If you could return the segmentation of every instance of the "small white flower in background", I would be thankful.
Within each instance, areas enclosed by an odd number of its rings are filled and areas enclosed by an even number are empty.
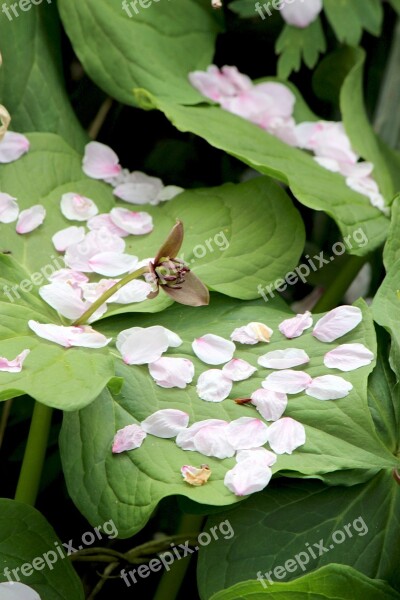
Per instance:
[[[282,371],[274,372],[267,376],[267,377],[262,383],[262,387],[266,389],[280,393],[295,394],[302,392],[311,384],[312,379],[305,371],[283,370]]]
[[[89,326],[62,326],[51,324],[42,324],[31,319],[28,323],[31,330],[38,336],[49,341],[56,343],[67,348],[74,347],[97,348],[104,348],[111,340],[111,338],[107,338],[102,334],[96,331]]]
[[[362,311],[358,307],[343,305],[332,310],[319,320],[315,326],[312,335],[322,342],[331,342],[343,336],[357,327],[362,320]]]
[[[187,384],[192,382],[194,375],[194,366],[190,359],[170,357],[163,357],[148,365],[150,374],[159,387],[170,388],[176,387],[182,389],[186,388]]]
[[[270,425],[268,429],[268,443],[275,454],[291,454],[297,448],[305,444],[306,438],[305,428],[302,424],[289,417],[284,417]]]
[[[236,349],[235,344],[231,341],[227,340],[220,336],[212,334],[207,334],[194,340],[192,344],[192,348],[197,357],[205,363],[212,365],[218,365],[223,364],[231,360]]]
[[[29,140],[23,135],[18,133],[7,131],[4,136],[0,143],[0,163],[8,163],[13,162],[18,159],[29,150],[30,144]]]
[[[152,326],[146,328],[138,327],[134,327],[123,331],[118,335],[116,345],[123,358],[124,362],[129,365],[141,365],[156,362],[169,347],[177,347],[182,344],[182,340],[173,332],[161,326]]]
[[[313,319],[310,312],[308,310],[303,314],[297,314],[295,317],[284,320],[279,326],[279,330],[286,338],[291,339],[301,336],[306,329],[310,328],[313,324]]]
[[[257,370],[257,368],[252,366],[251,364],[246,361],[242,359],[236,359],[234,358],[223,366],[222,371],[225,376],[233,381],[242,381],[247,379],[251,377]]]
[[[236,341],[240,343],[245,344],[254,345],[260,342],[269,343],[271,337],[274,331],[266,325],[262,323],[252,322],[244,326],[235,329],[232,333],[230,337],[232,341]]]
[[[62,197],[60,203],[61,212],[66,219],[78,221],[87,221],[98,214],[98,209],[95,203],[90,199],[84,196],[74,193],[65,193]]]
[[[252,393],[251,398],[251,404],[253,404],[262,417],[267,421],[276,421],[282,417],[287,407],[288,402],[287,395],[283,393],[276,392],[262,388],[261,388]]]
[[[112,453],[120,453],[138,448],[142,445],[143,442],[147,435],[145,431],[138,425],[134,424],[125,427],[117,431],[114,437],[112,448]]]
[[[29,586],[21,583],[15,582],[5,582],[0,584],[0,596],[1,600],[42,600],[38,593]]]
[[[266,368],[273,369],[288,369],[308,363],[311,359],[303,349],[287,348],[286,349],[273,351],[269,352],[258,358],[258,364]]]
[[[41,205],[35,205],[28,209],[21,211],[19,215],[16,227],[17,234],[26,234],[31,232],[38,228],[44,221],[46,216],[46,212],[45,208]]]
[[[358,368],[369,365],[374,359],[374,354],[362,344],[358,343],[352,344],[343,344],[325,354],[324,361],[325,366],[329,368],[335,368],[346,372],[358,369]]]
[[[0,357],[0,372],[18,373],[22,371],[23,364],[26,358],[30,353],[30,349],[25,349],[14,359],[10,361],[4,357]]]
[[[198,379],[196,390],[200,399],[210,402],[221,402],[229,396],[233,386],[232,380],[225,376],[221,369],[211,369],[201,373]]]
[[[306,390],[307,395],[320,400],[334,400],[346,397],[353,388],[352,384],[341,377],[333,375],[326,375],[314,378]]]
[[[167,438],[176,437],[182,429],[186,429],[189,422],[189,415],[185,412],[174,409],[162,409],[154,413],[141,422],[141,428],[147,433],[162,438]]]
[[[284,20],[290,25],[300,28],[304,28],[310,25],[317,18],[323,7],[322,0],[293,0],[290,2],[284,2],[284,3],[281,9],[281,13]]]
[[[119,158],[113,150],[104,144],[97,142],[91,142],[85,146],[85,152],[82,165],[83,171],[86,175],[92,178],[105,180],[119,175],[121,171],[121,168],[119,164]]]
[[[18,219],[19,209],[17,199],[6,193],[0,193],[0,223],[9,223],[14,222]]]

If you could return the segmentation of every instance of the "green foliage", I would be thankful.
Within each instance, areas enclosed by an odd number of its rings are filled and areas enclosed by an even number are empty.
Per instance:
[[[299,71],[303,61],[310,70],[317,65],[320,54],[326,52],[326,42],[320,19],[318,17],[314,22],[304,29],[288,25],[285,25],[276,43],[276,51],[279,55],[278,68],[278,75],[283,78],[288,78],[293,71]]]

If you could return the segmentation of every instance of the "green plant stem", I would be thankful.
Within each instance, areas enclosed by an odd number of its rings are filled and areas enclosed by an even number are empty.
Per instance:
[[[313,310],[314,313],[319,313],[328,311],[336,307],[339,303],[355,278],[366,261],[366,257],[353,256],[348,256],[346,264],[344,264],[340,271],[338,276],[332,282],[315,306]]]
[[[87,322],[88,320],[96,311],[101,306],[111,297],[117,292],[124,286],[133,280],[136,279],[145,273],[150,271],[149,270],[148,266],[146,266],[141,268],[126,276],[117,283],[107,290],[101,297],[97,299],[83,315],[77,320],[73,323],[73,326],[78,326],[83,324]]]
[[[36,402],[34,408],[27,442],[15,496],[15,500],[34,506],[38,492],[46,451],[53,409],[40,403]]]
[[[176,600],[176,599],[190,563],[191,554],[190,556],[177,560],[172,563],[170,571],[165,571],[163,574],[155,594],[152,600]],[[187,532],[187,538],[197,535],[201,531],[204,519],[204,516],[194,515],[183,515],[181,523],[177,534],[179,535]]]
[[[1,449],[3,442],[7,426],[8,421],[10,414],[12,406],[13,399],[8,399],[10,400],[5,401],[3,405],[3,408],[0,421],[0,449]]]

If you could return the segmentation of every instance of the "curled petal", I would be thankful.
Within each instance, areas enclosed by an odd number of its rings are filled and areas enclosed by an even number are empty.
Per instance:
[[[282,371],[270,373],[262,383],[263,388],[280,393],[291,394],[296,394],[305,390],[311,383],[312,379],[305,371],[283,370]]]
[[[30,349],[26,349],[19,354],[16,358],[10,361],[3,357],[0,357],[0,372],[18,373],[22,371],[23,364],[26,358],[30,353]]]
[[[329,368],[335,368],[346,372],[351,371],[370,364],[374,359],[374,354],[362,344],[356,343],[354,344],[346,344],[340,345],[336,348],[325,354],[324,361],[325,366]]]
[[[110,217],[114,225],[132,235],[143,235],[149,233],[153,230],[153,221],[151,215],[145,212],[136,212],[123,208],[113,208],[110,213]]]
[[[289,24],[299,28],[303,28],[307,27],[317,18],[323,7],[322,0],[295,0],[291,2],[284,2],[281,11],[283,19]]]
[[[263,490],[268,484],[272,476],[272,472],[270,468],[264,464],[263,460],[254,460],[253,457],[239,462],[231,470],[227,471],[224,480],[224,485],[237,496],[244,496]]]
[[[312,382],[306,391],[307,395],[320,400],[334,400],[346,397],[353,388],[351,383],[341,377],[333,375],[326,375],[314,378]]]
[[[245,450],[239,450],[236,454],[236,461],[239,462],[250,459],[260,464],[264,463],[265,465],[269,467],[275,464],[277,460],[277,456],[272,452],[262,447],[258,447],[260,448],[256,448]]]
[[[281,418],[285,411],[288,403],[287,396],[285,393],[280,393],[261,388],[255,391],[251,396],[251,402],[266,421],[276,421]]]
[[[234,381],[242,381],[248,379],[258,370],[246,361],[241,359],[232,359],[229,363],[225,364],[222,370],[225,376]]]
[[[180,431],[176,438],[176,443],[181,449],[186,450],[195,451],[196,449],[193,442],[195,434],[197,434],[202,428],[210,426],[220,426],[224,427],[228,424],[226,421],[218,419],[207,419],[195,423],[186,429]]]
[[[118,276],[128,272],[134,270],[138,261],[138,257],[126,254],[115,252],[101,252],[93,256],[88,260],[88,264],[93,272],[97,273],[104,276],[111,277]]]
[[[154,362],[149,364],[149,370],[150,374],[158,385],[165,388],[171,388],[175,387],[183,389],[190,383],[192,382],[194,375],[194,365],[190,360],[182,358],[166,357],[162,357]]]
[[[157,411],[145,419],[141,424],[142,429],[147,433],[162,438],[168,438],[175,437],[183,429],[187,428],[189,421],[189,415],[183,411],[172,409],[163,409],[158,411]]]
[[[220,402],[229,396],[232,389],[232,381],[225,376],[221,370],[215,369],[211,369],[204,372],[199,376],[196,389],[198,396],[203,400],[210,402]]]
[[[331,342],[343,336],[355,328],[362,320],[362,311],[357,307],[345,305],[332,310],[319,320],[315,326],[312,335],[322,342]]]
[[[203,485],[207,482],[211,475],[211,471],[208,465],[203,465],[199,468],[192,466],[188,465],[184,465],[181,469],[181,473],[184,480],[187,483],[194,486],[199,486]]]
[[[73,193],[67,193],[62,196],[60,204],[61,211],[64,217],[69,220],[82,221],[86,221],[98,214],[98,209],[95,203],[90,198]]]
[[[96,179],[104,179],[116,177],[121,171],[118,157],[112,149],[102,143],[96,142],[91,142],[85,146],[85,151],[82,167],[85,174],[90,177]]]
[[[65,252],[67,248],[73,244],[79,243],[84,240],[85,236],[85,231],[84,227],[72,226],[59,231],[52,237],[53,244],[57,251],[61,252]]]
[[[302,424],[289,417],[285,417],[270,425],[268,429],[268,442],[273,451],[277,454],[292,454],[293,451],[300,446],[304,445],[306,440],[305,428]]]
[[[148,328],[134,327],[123,331],[118,335],[116,345],[123,358],[124,362],[129,365],[139,365],[151,363],[157,361],[170,345],[168,337],[163,327],[159,326],[153,326]]]
[[[196,451],[206,456],[210,456],[222,459],[234,456],[235,450],[228,441],[226,432],[227,432],[226,426],[208,426],[200,429],[195,435],[193,439],[193,443]]]
[[[19,209],[17,200],[13,197],[6,193],[0,193],[0,223],[10,223],[16,221],[19,213]]]
[[[260,419],[249,417],[241,417],[229,423],[226,430],[228,442],[237,450],[246,450],[262,446],[268,441],[268,427]]]
[[[232,332],[231,336],[231,340],[239,342],[239,343],[253,345],[259,342],[269,343],[271,337],[274,331],[266,325],[262,323],[252,322],[247,325],[237,328]]]
[[[313,319],[310,312],[308,310],[303,314],[299,314],[292,318],[284,320],[279,326],[279,330],[286,338],[291,339],[301,336],[304,331],[312,326],[313,322]]]
[[[302,349],[290,348],[285,348],[287,349],[272,351],[258,358],[258,364],[266,368],[275,369],[290,369],[290,368],[308,363],[310,359],[306,352]]]
[[[27,585],[19,582],[2,582],[0,585],[0,597],[4,600],[41,600],[41,598],[37,592],[34,589]]]
[[[29,150],[30,144],[29,140],[23,135],[18,133],[7,131],[4,136],[0,143],[0,163],[9,163],[14,161],[18,159]]]
[[[195,355],[206,364],[215,365],[223,364],[231,360],[236,349],[235,344],[232,342],[222,337],[212,334],[207,334],[193,341],[192,346]]]
[[[40,337],[63,346],[67,348],[72,347],[103,348],[111,341],[111,338],[107,338],[102,334],[93,330],[90,326],[68,327],[49,324],[42,324],[30,319],[28,323],[31,330]]]
[[[112,453],[120,453],[138,448],[142,445],[143,442],[147,435],[145,431],[138,425],[134,424],[125,427],[117,431],[114,437],[112,448]]]
[[[19,215],[16,230],[18,234],[24,234],[29,233],[39,227],[43,223],[46,216],[46,212],[45,208],[41,205],[35,205],[28,209],[21,211]]]

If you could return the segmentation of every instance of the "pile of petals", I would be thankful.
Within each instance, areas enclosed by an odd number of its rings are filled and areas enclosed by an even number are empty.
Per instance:
[[[390,214],[376,182],[372,176],[373,164],[368,162],[359,162],[359,156],[352,148],[342,122],[315,121],[296,124],[293,116],[296,99],[291,90],[281,83],[269,82],[254,84],[249,77],[241,73],[233,66],[224,66],[220,69],[214,65],[210,65],[206,71],[196,71],[189,74],[190,83],[204,96],[219,104],[222,108],[259,126],[289,145],[312,152],[319,165],[329,170],[340,174],[345,177],[347,186],[359,193],[368,197],[371,204],[385,214]],[[288,12],[292,10],[287,7]]]

